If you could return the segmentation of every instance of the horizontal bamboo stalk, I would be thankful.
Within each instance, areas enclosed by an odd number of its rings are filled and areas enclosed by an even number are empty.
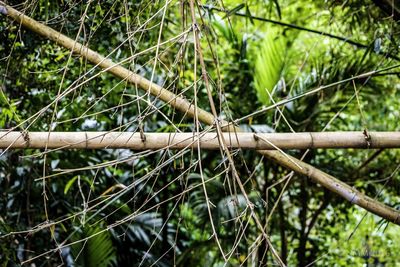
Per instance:
[[[213,125],[215,121],[214,115],[200,108],[195,109],[188,101],[157,85],[120,66],[115,65],[109,60],[97,53],[54,30],[49,27],[34,20],[0,1],[0,13],[8,16],[22,25],[72,51],[81,55],[82,57],[103,68],[117,77],[124,79],[132,83],[158,97],[170,105],[192,117],[197,113],[200,121],[209,125]],[[292,157],[285,157],[278,151],[262,150],[258,150],[258,152],[270,159],[277,161],[280,165],[284,166],[298,173],[306,175],[312,180],[344,198],[348,199],[348,194],[353,188],[344,183],[340,183],[343,190],[336,190],[337,186],[339,180],[323,172],[312,166]],[[367,210],[393,222],[400,225],[400,213],[387,206],[360,193],[356,196],[360,199],[356,204]],[[231,127],[224,127],[224,130],[240,131],[240,129]],[[381,207],[377,209],[371,209],[370,205]],[[221,122],[225,126],[227,122]]]
[[[36,148],[40,149],[47,148],[67,148],[90,149],[119,148],[138,150],[153,150],[167,148],[174,149],[193,148],[197,148],[197,141],[199,140],[201,149],[216,150],[221,148],[217,137],[217,133],[210,133],[200,134],[200,138],[195,133],[147,133],[143,134],[130,132],[23,132],[10,131],[12,132],[0,132],[0,148]],[[317,132],[295,133],[239,133],[225,132],[223,134],[229,148],[236,148],[262,150],[291,149],[340,148],[400,148],[400,132],[370,132],[368,139],[363,132]]]

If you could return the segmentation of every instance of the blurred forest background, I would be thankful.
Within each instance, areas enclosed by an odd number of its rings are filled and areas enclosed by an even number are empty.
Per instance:
[[[238,173],[248,195],[243,195],[231,174],[223,151],[184,150],[136,151],[125,149],[79,150],[26,150],[0,150],[0,266],[186,266],[264,266],[277,264],[270,251],[273,247],[287,266],[396,266],[400,260],[400,232],[398,226],[365,211],[300,175],[295,174],[254,152],[238,149],[231,151]],[[210,111],[210,106],[193,31],[199,31],[206,72],[218,114],[223,119],[237,122],[244,130],[256,132],[388,131],[400,131],[400,77],[398,68],[346,82],[348,78],[399,64],[400,1],[322,0],[215,0],[199,1],[185,0],[145,1],[129,0],[47,0],[19,1],[9,0],[8,5],[85,45],[142,76]],[[207,129],[196,121],[136,87],[94,66],[90,62],[0,14],[0,128],[22,131],[101,131],[190,132]],[[400,208],[399,150],[314,149],[308,152],[293,150],[287,152],[330,174],[391,207]],[[298,96],[321,85],[336,85],[254,116],[246,116],[281,100]],[[254,204],[253,209],[268,233],[272,247],[261,237],[245,197]],[[198,21],[193,26],[192,11]]]

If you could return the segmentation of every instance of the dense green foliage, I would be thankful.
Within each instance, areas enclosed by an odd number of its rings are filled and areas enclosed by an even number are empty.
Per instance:
[[[0,266],[17,266],[22,262],[32,262],[37,266],[147,266],[215,266],[264,265],[275,262],[252,217],[251,212],[229,169],[225,155],[219,151],[135,151],[125,149],[83,150],[0,150]],[[398,131],[400,111],[399,69],[395,68],[370,77],[341,83],[345,79],[398,64],[400,27],[395,18],[387,14],[388,9],[372,1],[288,1],[224,0],[225,13],[214,9],[220,1],[206,1],[196,10],[206,68],[219,114],[225,120],[238,120],[242,128],[256,132],[351,131]],[[0,14],[0,129],[15,128],[19,131],[106,131],[191,132],[197,130],[195,121],[132,85],[96,68],[84,59],[12,21]],[[393,266],[399,261],[400,237],[399,227],[356,207],[298,174],[287,179],[289,171],[251,151],[233,150],[235,165],[254,209],[271,238],[272,244],[287,265],[345,266],[368,263],[372,266]],[[192,31],[189,1],[105,1],[40,0],[36,1],[7,1],[19,10],[76,40],[156,83],[208,110],[210,106]],[[304,160],[389,206],[400,209],[399,152],[395,150],[310,150]],[[280,100],[301,95],[319,86],[335,83],[339,84],[318,93],[302,97],[281,107],[244,120],[240,118]],[[263,18],[290,23],[288,27],[258,19]],[[306,151],[287,151],[300,159]],[[326,32],[339,38],[308,31],[303,28]],[[215,238],[219,241],[227,259],[223,258]],[[339,39],[352,39],[352,44]]]

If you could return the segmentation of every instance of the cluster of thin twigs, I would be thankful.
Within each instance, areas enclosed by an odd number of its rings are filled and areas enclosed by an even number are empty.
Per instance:
[[[302,161],[285,153],[281,148],[311,148],[319,143],[315,136],[303,143],[299,142],[299,133],[291,142],[286,139],[278,140],[270,136],[241,133],[238,123],[277,108],[286,123],[280,108],[290,102],[328,89],[339,84],[367,78],[399,66],[397,65],[368,72],[331,84],[322,86],[310,91],[276,103],[256,111],[243,117],[227,121],[220,119],[212,94],[212,87],[205,64],[198,20],[203,19],[194,0],[190,0],[188,10],[192,19],[187,28],[169,40],[163,41],[161,37],[167,11],[173,1],[168,1],[137,29],[123,42],[128,43],[137,34],[146,28],[151,21],[161,17],[159,25],[159,36],[157,44],[143,51],[133,52],[131,56],[118,62],[111,61],[111,56],[118,48],[114,49],[109,55],[103,56],[77,41],[82,31],[86,12],[93,2],[89,1],[84,12],[77,36],[74,40],[32,19],[28,16],[0,1],[2,13],[27,28],[69,50],[70,54],[66,67],[74,53],[95,65],[64,90],[64,83],[60,84],[57,97],[35,114],[19,123],[15,128],[0,134],[0,145],[8,137],[6,145],[1,145],[5,150],[17,147],[45,147],[44,151],[34,156],[42,156],[46,165],[46,156],[55,149],[76,147],[83,148],[93,148],[96,140],[99,147],[112,148],[119,147],[141,149],[145,151],[132,153],[128,156],[91,166],[65,170],[50,174],[45,173],[37,180],[42,182],[45,211],[48,221],[33,228],[22,232],[7,234],[33,233],[85,214],[89,212],[95,212],[85,220],[89,221],[140,183],[150,183],[151,179],[158,176],[161,170],[176,159],[189,154],[194,158],[182,173],[157,192],[153,193],[142,206],[137,208],[134,212],[110,225],[103,231],[131,221],[140,215],[170,201],[175,201],[174,209],[183,200],[185,195],[199,186],[203,188],[210,221],[213,231],[213,236],[223,258],[228,261],[241,241],[248,226],[248,220],[237,216],[243,228],[229,252],[224,251],[214,225],[212,210],[207,191],[206,184],[218,177],[225,175],[231,177],[229,186],[237,189],[245,198],[248,213],[257,226],[259,237],[255,240],[253,249],[265,240],[276,262],[280,265],[284,264],[271,241],[267,230],[268,226],[262,224],[246,191],[243,182],[247,177],[240,177],[236,167],[233,148],[246,148],[251,147],[267,158],[272,160],[293,171],[273,185],[284,183],[283,189],[268,216],[268,223],[277,205],[295,172],[302,174],[336,194],[357,205],[396,224],[400,224],[400,213],[393,209],[365,195],[338,179]],[[122,186],[118,192],[94,199],[83,195],[84,208],[81,212],[53,221],[47,215],[46,185],[50,178],[55,178],[67,173],[99,169],[126,163],[138,158],[142,158],[172,148],[179,149],[178,153],[170,154],[169,159],[165,156],[152,171],[142,176],[128,186]],[[98,112],[90,113],[97,103],[104,100],[115,87],[85,110],[80,117],[57,122],[56,114],[59,102],[92,80],[107,72],[138,89],[145,90],[145,95],[135,94],[132,100],[115,107]],[[177,94],[168,90],[169,85],[159,86],[154,81],[160,63],[153,64],[151,78],[147,79],[126,68],[124,64],[129,63],[144,54],[154,53],[154,62],[158,62],[159,55],[171,45],[182,43],[182,47],[188,45],[188,36],[194,36],[195,60],[193,64],[194,83]],[[104,133],[82,134],[79,140],[63,141],[52,131],[38,135],[29,132],[29,128],[49,109],[53,110],[52,123],[59,124],[117,110],[123,110],[125,106],[138,104],[137,119]],[[200,172],[202,183],[194,187],[187,187],[179,194],[165,200],[153,207],[147,207],[148,203],[171,184],[195,169]],[[139,127],[132,133],[120,133],[134,124],[141,125],[143,119],[154,113],[160,114],[177,132],[165,135],[163,140],[156,136],[146,133]],[[355,138],[354,144],[350,142],[347,135],[342,136],[344,141],[354,146],[369,148],[398,146],[398,137],[391,135],[382,141],[377,137],[380,133],[359,132],[354,134]],[[219,150],[223,161],[224,171],[211,178],[206,178],[203,171],[201,156],[202,150],[208,146]],[[168,115],[162,112],[162,107],[169,106],[194,119],[195,131],[192,136],[183,134]],[[211,113],[198,106],[198,88],[200,80],[204,83]],[[32,258],[29,261],[58,251],[73,244],[68,240],[59,243],[54,239],[58,246],[52,250]],[[184,96],[189,89],[194,91],[194,101],[188,101]],[[346,146],[338,144],[338,134],[331,139],[331,145]],[[98,68],[102,69],[98,73],[87,78],[92,71]],[[139,102],[147,104],[147,108],[141,111]],[[190,154],[191,148],[197,148],[197,155]],[[63,68],[63,78],[67,75],[67,68]],[[198,68],[202,72],[202,77],[197,77]],[[51,139],[58,144],[53,146],[49,144]],[[209,126],[201,131],[201,124]],[[157,100],[162,100],[165,104],[159,105]],[[11,131],[23,128],[20,133]],[[90,237],[75,242],[85,242]],[[327,126],[338,117],[334,116]],[[121,141],[115,140],[123,134]],[[288,147],[295,143],[299,147]],[[245,142],[244,135],[251,141]],[[274,151],[262,150],[274,148]],[[40,138],[41,145],[36,145]],[[356,89],[353,97],[357,97]],[[231,190],[232,195],[237,194]],[[104,138],[111,135],[110,139]],[[179,61],[179,53],[176,60]]]

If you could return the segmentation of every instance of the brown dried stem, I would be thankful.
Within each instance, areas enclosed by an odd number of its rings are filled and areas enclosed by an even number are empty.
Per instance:
[[[0,12],[18,22],[23,26],[35,32],[80,55],[92,63],[106,70],[114,75],[131,83],[139,87],[171,105],[178,110],[188,114],[189,116],[194,117],[196,111],[200,121],[208,125],[214,125],[214,115],[200,108],[195,108],[192,104],[182,97],[178,97],[173,93],[159,86],[106,58],[94,51],[47,26],[32,19],[11,7],[0,1]],[[368,197],[352,188],[348,185],[306,163],[277,151],[273,151],[261,150],[261,154],[298,173],[305,175],[317,183],[357,205],[400,226],[400,213],[394,209],[387,206],[373,199]],[[239,129],[230,127],[230,130],[241,131]],[[227,125],[227,122],[222,122],[222,125]],[[367,75],[374,74],[372,72]]]

